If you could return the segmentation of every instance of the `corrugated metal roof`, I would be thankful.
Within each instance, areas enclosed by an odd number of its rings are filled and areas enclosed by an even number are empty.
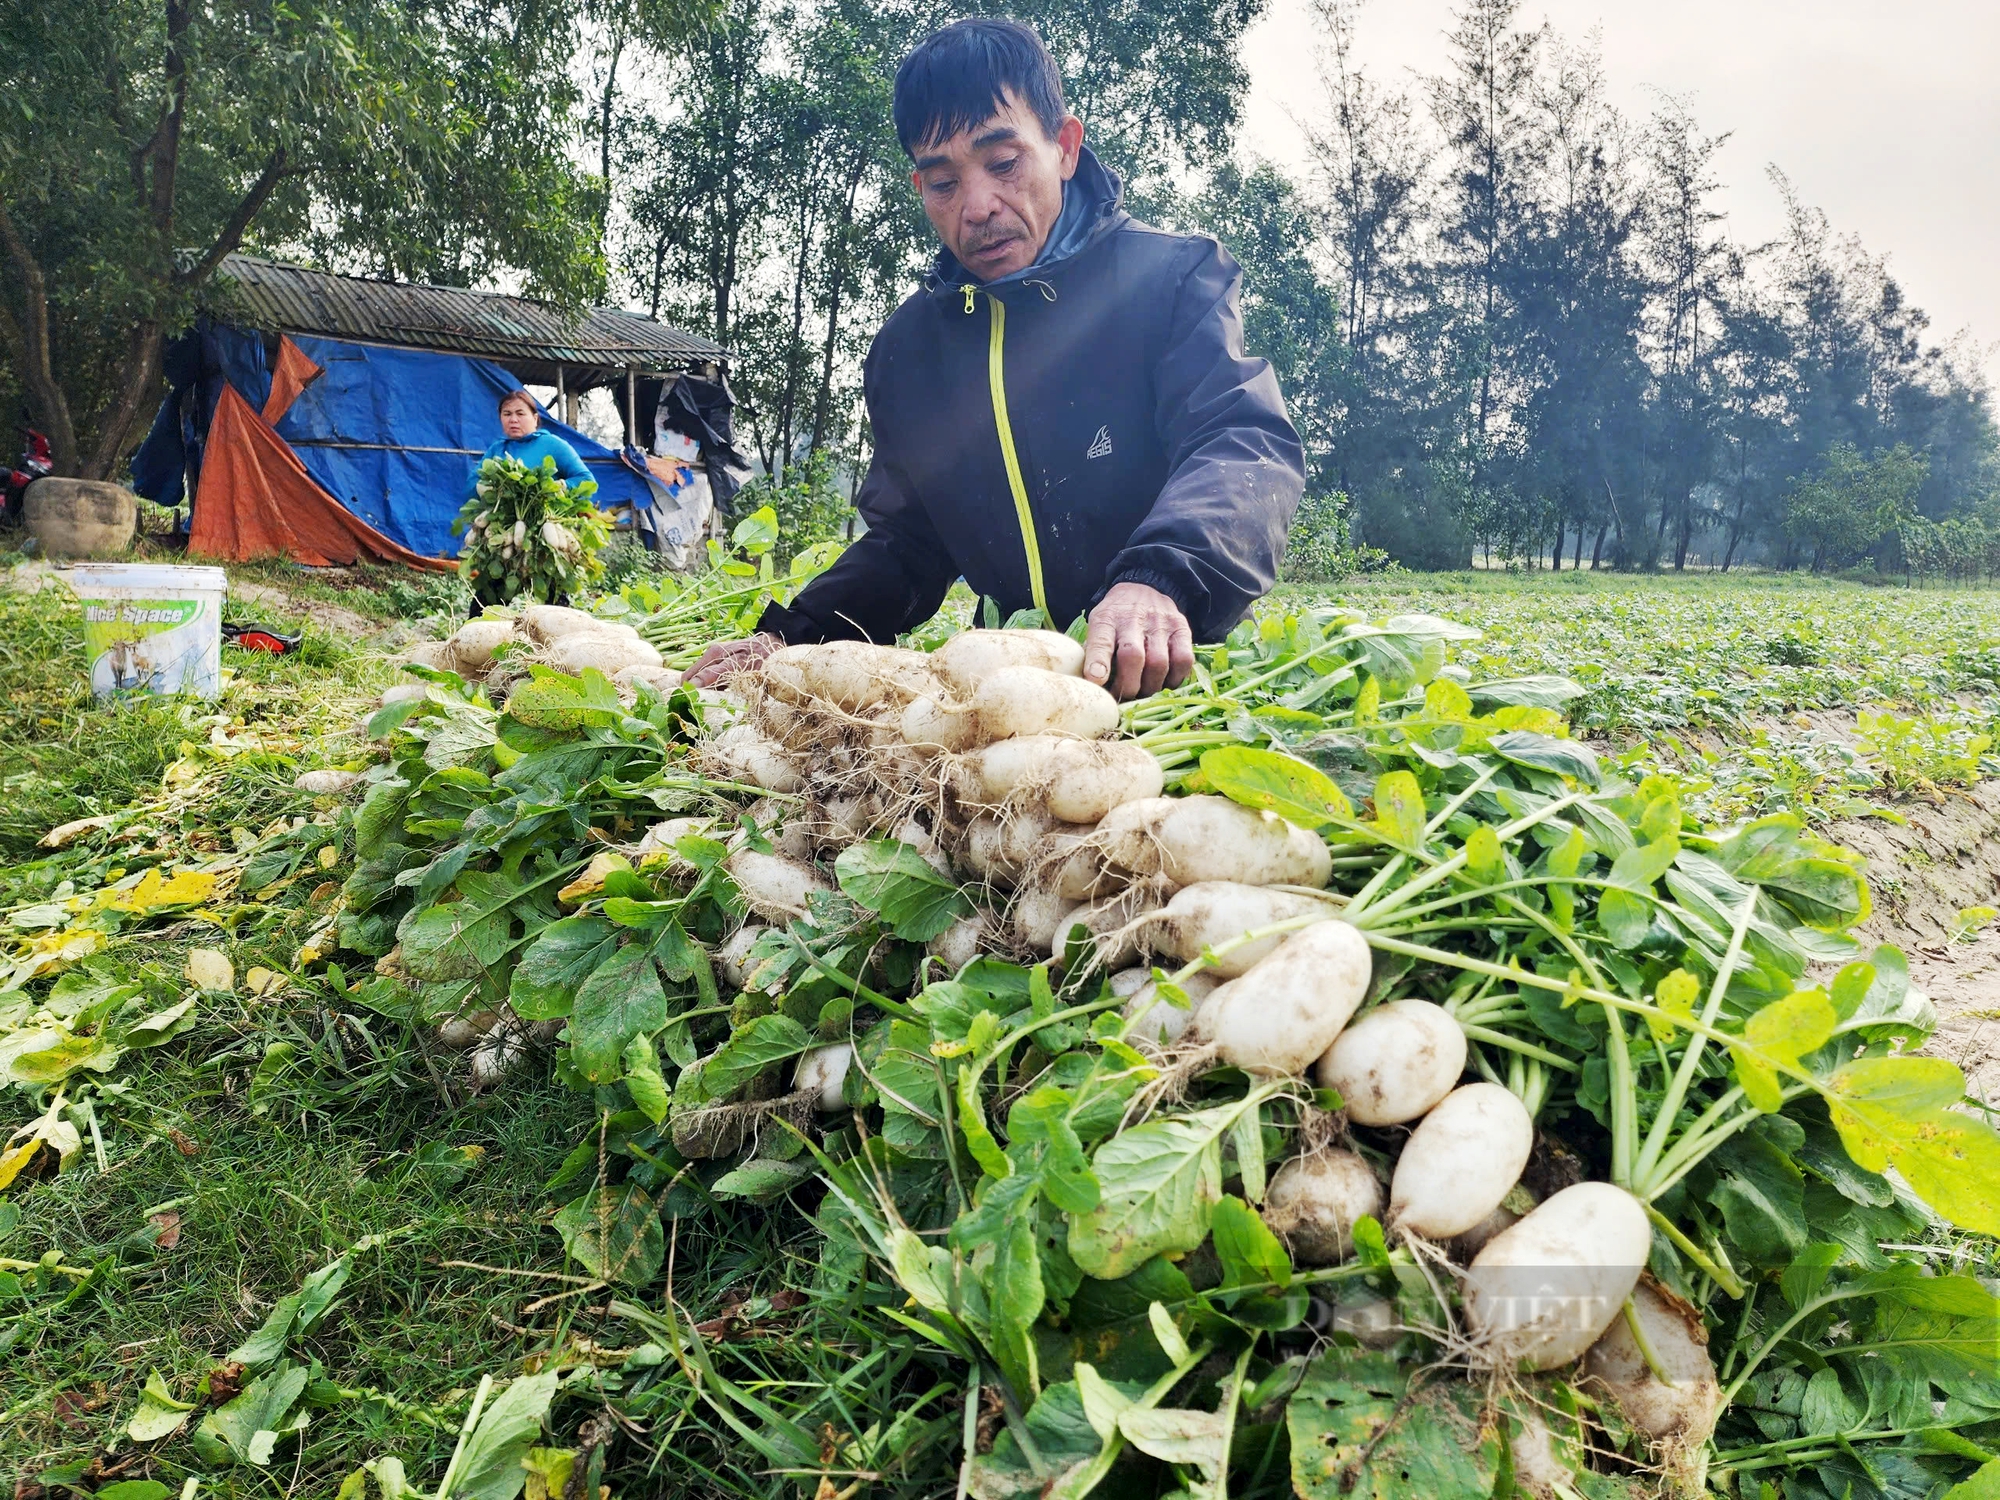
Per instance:
[[[221,270],[230,281],[219,289],[211,310],[236,322],[246,317],[260,331],[306,333],[510,360],[616,369],[672,370],[730,357],[720,346],[645,316],[616,309],[592,309],[579,324],[548,305],[528,298],[334,274],[238,253],[226,256]]]

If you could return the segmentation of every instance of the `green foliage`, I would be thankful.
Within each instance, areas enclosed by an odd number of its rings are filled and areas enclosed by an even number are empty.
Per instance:
[[[400,571],[388,579],[383,591],[384,600],[398,617],[413,621],[440,618],[454,627],[466,617],[474,594],[462,576],[455,574],[417,573],[411,574]]]
[[[1336,492],[1329,494],[1308,493],[1303,499],[1288,537],[1281,575],[1288,582],[1335,583],[1357,574],[1385,571],[1396,566],[1384,549],[1355,542],[1350,525],[1351,503],[1346,495]]]
[[[1901,445],[1865,458],[1851,445],[1842,443],[1830,450],[1819,473],[1795,486],[1785,498],[1785,527],[1788,534],[1810,553],[1814,573],[1824,566],[1843,567],[1868,555],[1915,517],[1916,502],[1929,466],[1926,458]]]
[[[782,483],[765,474],[749,481],[733,500],[734,513],[742,517],[767,506],[775,515],[779,533],[775,557],[781,567],[817,545],[845,541],[858,516],[849,500],[836,489],[832,455],[822,449],[787,467]]]
[[[1947,517],[1939,522],[1915,516],[1900,520],[1897,529],[1905,573],[1918,582],[1970,582],[1993,575],[2000,564],[2000,542],[1982,517],[1974,515]]]
[[[474,493],[455,520],[453,531],[466,536],[458,570],[480,598],[490,603],[507,603],[521,597],[544,603],[576,592],[602,572],[599,555],[610,535],[609,521],[590,501],[598,486],[588,479],[569,486],[555,476],[555,459],[545,456],[538,470],[530,470],[516,459],[503,457],[485,460],[478,472]]]
[[[1903,717],[1885,709],[1877,712],[1862,711],[1857,717],[1857,736],[1865,753],[1879,765],[1885,782],[1897,791],[1924,790],[1946,785],[1970,785],[1980,777],[1983,756],[1994,744],[1991,734],[1973,732],[1961,724],[1952,724],[1925,716]]]

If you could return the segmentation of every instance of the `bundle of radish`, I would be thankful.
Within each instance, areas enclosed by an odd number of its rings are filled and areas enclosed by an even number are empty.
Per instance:
[[[714,1402],[736,1419],[717,1430],[818,1433],[782,1463],[878,1473],[881,1459],[838,1434],[897,1431],[899,1464],[937,1444],[963,1472],[923,1486],[988,1496],[1086,1492],[1115,1468],[1133,1487],[1254,1486],[1281,1419],[1292,1458],[1269,1477],[1309,1498],[1504,1493],[1505,1475],[1603,1496],[1762,1476],[1914,1438],[1805,1432],[1799,1391],[1875,1391],[1882,1349],[1918,1337],[1925,1412],[1986,1388],[1962,1359],[1996,1315],[1993,1294],[1969,1275],[1898,1269],[1877,1242],[1922,1243],[1930,1212],[1976,1235],[2000,1230],[2000,1136],[1953,1105],[1962,1084],[1951,1065],[1907,1052],[1930,1024],[1897,954],[1851,942],[1868,900],[1855,860],[1782,817],[1704,830],[1667,780],[1611,781],[1561,726],[1559,680],[1473,681],[1443,660],[1462,629],[1418,615],[1376,624],[1329,611],[1242,627],[1181,690],[1119,710],[1078,675],[1075,641],[1037,631],[962,631],[931,653],[861,645],[789,648],[718,696],[672,688],[621,699],[602,678],[540,670],[502,712],[440,684],[388,729],[391,760],[372,776],[339,939],[416,982],[421,1014],[561,1025],[556,1072],[596,1101],[562,1181],[583,1195],[555,1220],[571,1236],[737,1197],[776,1200],[809,1178],[825,1290],[885,1348],[921,1329],[929,1395],[834,1410],[809,1382],[760,1377],[754,1414],[715,1382],[672,1387],[681,1411]],[[652,1302],[656,1339],[699,1350],[675,1308]],[[1931,1446],[1920,1459],[1943,1482],[1977,1466]],[[618,1306],[640,1308],[653,1284],[634,1274]]]
[[[609,537],[609,523],[590,500],[598,486],[588,479],[569,487],[555,477],[554,458],[547,458],[533,471],[514,458],[502,457],[483,461],[476,478],[475,492],[454,522],[453,531],[466,537],[459,569],[482,601],[501,605],[523,595],[539,601],[574,593],[603,570],[598,555]]]

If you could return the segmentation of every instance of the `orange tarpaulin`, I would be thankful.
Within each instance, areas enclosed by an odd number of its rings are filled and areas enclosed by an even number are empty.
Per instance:
[[[355,516],[313,479],[291,448],[230,384],[224,382],[209,432],[191,522],[189,552],[236,561],[278,555],[313,566],[349,565],[363,558],[441,572],[456,569],[449,559],[421,556],[397,544]],[[278,376],[289,384],[301,373],[295,368],[288,372],[282,351]],[[274,380],[273,405],[279,391]]]
[[[278,356],[272,378],[272,387],[262,412],[265,421],[273,425],[280,421],[301,392],[325,371],[307,355],[287,336],[281,336]]]

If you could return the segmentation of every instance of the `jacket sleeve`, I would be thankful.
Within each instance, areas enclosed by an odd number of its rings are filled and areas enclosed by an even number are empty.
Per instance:
[[[960,571],[926,513],[878,447],[855,500],[868,529],[828,569],[801,591],[789,608],[774,603],[768,606],[757,627],[795,645],[856,638],[887,645],[934,614]]]
[[[1179,279],[1167,341],[1156,372],[1156,424],[1170,472],[1155,505],[1105,571],[1102,592],[1122,581],[1141,582],[1170,596],[1187,617],[1197,640],[1219,640],[1271,586],[1304,488],[1304,453],[1267,360],[1245,356],[1239,300],[1241,271],[1234,259],[1213,239],[1198,238],[1190,264]]]
[[[573,484],[594,478],[575,450],[566,440],[550,435],[550,446],[557,463],[557,477],[566,484]]]

